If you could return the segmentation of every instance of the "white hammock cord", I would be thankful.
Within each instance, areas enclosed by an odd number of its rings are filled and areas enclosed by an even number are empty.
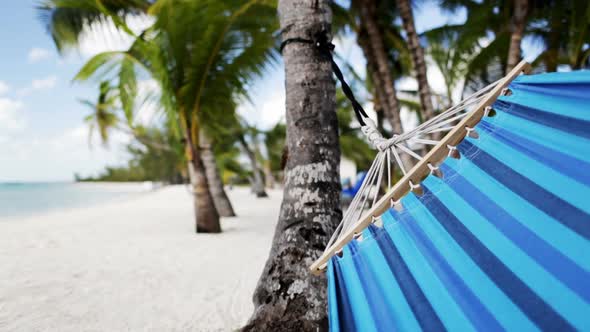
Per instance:
[[[391,165],[395,162],[405,176],[408,172],[397,149],[418,160],[422,160],[422,157],[407,147],[405,143],[410,142],[434,146],[440,142],[430,138],[419,138],[421,136],[439,132],[444,132],[453,129],[452,123],[463,118],[472,110],[466,110],[477,104],[486,97],[487,93],[495,87],[501,80],[498,80],[472,94],[457,104],[409,131],[388,139],[384,138],[373,121],[369,118],[364,118],[365,125],[360,128],[371,144],[378,152],[361,186],[348,207],[341,222],[330,239],[326,248],[330,247],[342,235],[347,233],[364,212],[366,203],[374,190],[374,194],[370,208],[376,204],[385,170],[385,164],[387,164],[387,188],[390,189],[392,185],[391,180],[392,169]],[[429,169],[433,172],[439,167],[428,164]],[[411,189],[418,188],[420,184],[410,183]],[[449,147],[451,152],[455,147]],[[396,203],[392,201],[392,205]]]

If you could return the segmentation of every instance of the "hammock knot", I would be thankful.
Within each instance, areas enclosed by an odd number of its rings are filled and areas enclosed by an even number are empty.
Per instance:
[[[369,141],[369,142],[376,150],[383,151],[389,148],[390,146],[389,140],[384,138],[378,129],[376,125],[372,119],[368,118],[364,118],[365,125],[360,128]]]

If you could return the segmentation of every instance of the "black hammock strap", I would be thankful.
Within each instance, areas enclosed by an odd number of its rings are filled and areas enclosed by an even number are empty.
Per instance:
[[[365,126],[364,118],[368,118],[367,114],[361,105],[356,99],[350,87],[345,80],[339,67],[333,58],[332,53],[335,47],[328,39],[328,34],[324,31],[317,34],[314,40],[296,37],[283,40],[279,49],[280,53],[282,53],[284,48],[291,43],[303,43],[313,45],[323,54],[327,56],[330,59],[332,70],[341,84],[342,90],[351,103],[357,119],[361,126]]]

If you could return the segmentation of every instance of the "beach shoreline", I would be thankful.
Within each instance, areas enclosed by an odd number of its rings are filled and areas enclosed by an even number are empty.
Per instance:
[[[22,222],[30,218],[34,219],[55,213],[70,212],[74,210],[90,208],[96,206],[133,198],[163,188],[151,182],[1,182],[0,187],[0,223],[15,221]]]
[[[251,194],[249,188],[236,188],[227,191],[239,217],[222,219],[223,234],[195,234],[191,196],[183,186],[168,186],[151,192],[86,207],[57,211],[0,223],[0,331],[219,331],[235,330],[244,324],[252,312],[252,294],[268,254],[279,211],[282,190],[269,190],[270,198],[260,199]]]

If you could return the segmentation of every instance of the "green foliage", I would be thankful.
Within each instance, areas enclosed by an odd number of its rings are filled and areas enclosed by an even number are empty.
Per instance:
[[[268,162],[272,171],[279,172],[285,141],[286,126],[279,124],[264,133],[238,119],[235,113],[238,103],[249,100],[248,88],[254,80],[263,75],[268,65],[276,63],[276,0],[44,0],[37,5],[40,16],[57,47],[62,52],[77,45],[84,30],[95,23],[114,23],[118,30],[133,37],[134,41],[130,49],[120,52],[107,52],[96,55],[84,65],[73,80],[80,81],[95,79],[101,82],[98,100],[82,102],[93,110],[86,118],[93,134],[96,130],[105,145],[112,129],[126,130],[137,138],[140,148],[129,152],[143,161],[124,169],[136,175],[157,173],[143,153],[149,152],[171,161],[171,156],[161,156],[162,151],[177,153],[180,135],[197,142],[201,129],[211,138],[215,156],[224,177],[233,176],[246,177],[248,172],[239,161],[240,150],[237,146],[241,137],[251,145],[262,163]],[[421,37],[430,58],[442,73],[445,81],[447,106],[452,104],[452,92],[465,83],[466,89],[476,89],[502,76],[506,67],[514,2],[510,0],[441,0],[440,5],[451,14],[464,9],[467,13],[466,23],[459,25],[447,25],[424,32]],[[576,69],[589,66],[590,48],[590,4],[586,0],[550,1],[530,1],[525,34],[544,45],[546,49],[533,64],[553,71],[561,64]],[[405,36],[402,32],[395,0],[379,1],[377,22],[383,34],[395,76],[399,78],[411,72],[411,63]],[[353,125],[353,116],[347,101],[339,91],[337,102],[342,154],[357,163],[359,169],[368,168],[375,154]],[[334,33],[349,36],[354,33],[359,41],[366,36],[359,26],[358,1],[333,1]],[[158,108],[165,121],[161,125],[174,141],[163,140],[135,123],[143,104],[157,99]],[[154,25],[135,35],[126,24],[132,15],[148,15],[154,19]],[[159,85],[160,93],[138,97],[138,80],[147,76],[153,78]],[[125,178],[123,169],[112,168],[104,174],[110,178]],[[420,110],[417,101],[400,98],[400,103],[411,110]],[[353,89],[372,91],[370,78],[366,78],[361,86],[352,84]],[[350,65],[345,63],[346,74],[354,76],[354,81],[363,81]],[[259,150],[255,143],[261,138],[264,148]],[[167,169],[171,169],[170,165],[159,165]]]
[[[88,123],[90,129],[89,132],[89,144],[91,143],[91,139],[94,132],[96,129],[98,131],[101,141],[105,146],[108,144],[109,132],[116,128],[119,122],[118,116],[114,113],[117,95],[113,89],[109,84],[109,82],[103,81],[100,85],[98,98],[96,103],[93,103],[87,100],[81,100],[80,102],[88,107],[93,111],[83,119]]]
[[[464,24],[440,28],[446,30],[453,30],[455,52],[466,60],[466,70],[461,69],[457,70],[466,81],[465,87],[468,91],[480,88],[504,76],[510,40],[514,2],[509,0],[488,0],[484,1],[468,0],[441,0],[441,6],[452,13],[462,9],[467,10],[467,20]],[[545,49],[533,62],[533,66],[545,71],[555,71],[559,65],[567,65],[574,70],[589,66],[590,46],[590,3],[585,0],[570,0],[566,1],[550,0],[548,1],[529,1],[525,35],[544,45]],[[447,37],[443,34],[431,34],[428,38],[429,43],[439,43]],[[456,66],[445,66],[450,69]]]
[[[532,10],[528,29],[528,33],[534,40],[543,44],[545,49],[533,63],[537,66],[544,65],[546,70],[555,71],[559,65],[567,65],[574,69],[590,68],[590,2],[583,0],[577,0],[561,1],[551,0],[536,3]]]
[[[52,37],[57,48],[61,52],[79,45],[80,37],[85,29],[91,25],[97,23],[106,23],[111,21],[115,23],[117,27],[128,33],[132,32],[126,28],[125,21],[129,15],[138,15],[145,12],[150,5],[152,1],[144,0],[43,0],[38,3],[37,10],[40,19],[44,24],[48,32]],[[105,30],[104,33],[110,33]]]
[[[264,133],[264,143],[267,153],[268,157],[268,161],[270,164],[271,171],[276,172],[282,171],[281,165],[284,151],[286,144],[286,125],[281,123],[277,123],[274,127]]]
[[[74,81],[85,81],[92,78],[106,82],[117,101],[108,105],[108,123],[100,124],[101,134],[106,142],[108,128],[115,126],[124,118],[130,130],[141,143],[147,140],[133,122],[141,108],[138,102],[137,80],[139,76],[147,74],[158,83],[160,90],[158,97],[158,108],[165,117],[165,125],[173,133],[197,143],[200,129],[205,129],[215,140],[215,153],[222,169],[229,169],[236,174],[243,174],[244,170],[236,160],[238,152],[225,124],[234,120],[237,101],[248,97],[248,87],[252,81],[263,74],[267,65],[276,59],[274,32],[279,28],[276,16],[276,1],[264,0],[226,0],[175,1],[167,0],[151,1],[131,0],[71,1],[47,0],[39,8],[42,18],[60,50],[78,43],[83,30],[94,22],[113,22],[119,30],[132,36],[135,40],[127,51],[101,53],[89,60],[75,77]],[[151,15],[155,20],[154,25],[135,36],[125,23],[129,15]],[[155,96],[147,96],[151,101]]]
[[[61,33],[53,34],[57,45],[72,44],[77,42],[86,22],[104,22],[111,20],[121,29],[137,39],[127,52],[107,52],[94,56],[80,71],[74,80],[86,80],[93,76],[103,79],[119,80],[123,105],[129,103],[136,75],[132,62],[138,64],[160,83],[162,90],[161,106],[168,112],[186,111],[187,121],[193,120],[195,113],[202,109],[212,111],[235,109],[235,97],[247,95],[247,84],[262,74],[266,64],[276,56],[273,50],[275,41],[272,35],[277,28],[275,15],[276,5],[274,1],[260,0],[240,1],[236,0],[226,1],[203,0],[199,1],[177,1],[161,0],[156,2],[135,0],[107,1],[83,1],[51,0],[39,5],[39,10],[50,31],[67,31],[60,40]],[[148,13],[156,18],[155,25],[135,37],[126,25],[124,19],[128,13]],[[108,77],[116,67],[120,67],[118,77]],[[127,113],[131,108],[124,106]]]
[[[467,43],[461,33],[461,26],[457,25],[446,25],[441,27],[432,29],[423,33],[423,36],[427,42],[428,46],[426,50],[433,62],[441,72],[446,85],[446,97],[447,101],[446,106],[449,107],[453,104],[453,98],[452,93],[459,85],[468,72],[470,62],[474,54],[474,43]]]

